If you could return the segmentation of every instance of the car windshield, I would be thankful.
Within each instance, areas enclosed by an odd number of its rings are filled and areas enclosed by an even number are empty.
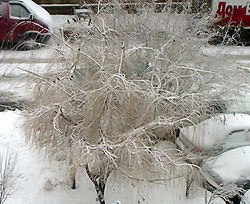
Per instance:
[[[216,153],[216,150],[223,151],[236,148],[238,147],[249,146],[250,144],[250,130],[237,130],[232,132],[226,137],[225,138],[222,143],[219,143],[212,148],[213,151],[214,149]]]
[[[3,15],[3,5],[4,4],[0,3],[0,17],[4,16]]]
[[[13,3],[11,4],[10,5],[10,13],[11,17],[22,18],[29,18],[30,13],[24,6],[20,4]]]

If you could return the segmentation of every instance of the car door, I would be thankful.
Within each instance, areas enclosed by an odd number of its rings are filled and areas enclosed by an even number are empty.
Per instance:
[[[9,40],[16,41],[20,40],[25,32],[31,29],[30,12],[22,3],[16,2],[10,2],[9,5],[9,14],[7,22],[7,37]]]

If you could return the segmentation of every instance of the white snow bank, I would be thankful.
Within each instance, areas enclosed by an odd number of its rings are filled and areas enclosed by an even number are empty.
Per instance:
[[[49,29],[52,25],[52,19],[49,13],[43,8],[31,0],[21,0],[34,14],[37,19],[40,20],[45,23],[49,26]]]
[[[226,114],[224,115],[220,115],[213,117],[201,122],[195,126],[191,126],[183,128],[180,131],[180,137],[183,137],[187,139],[197,147],[204,151],[210,151],[208,150],[216,145],[221,144],[230,133],[236,130],[249,130],[250,128],[250,115],[248,114]]]
[[[52,15],[53,22],[52,27],[55,29],[61,28],[66,25],[67,25],[69,21],[72,21],[72,18],[76,17],[72,15]]]
[[[82,186],[76,190],[72,190],[68,187],[70,186],[67,172],[63,171],[57,166],[53,166],[48,159],[37,155],[32,151],[30,146],[25,143],[23,139],[23,134],[21,129],[22,121],[22,117],[19,111],[12,112],[11,110],[6,112],[0,112],[0,150],[8,149],[17,154],[16,175],[18,175],[18,179],[15,186],[16,190],[12,195],[8,197],[5,203],[8,204],[43,204],[47,203],[54,204],[66,204],[71,203],[78,204],[85,203],[85,204],[92,203],[96,203],[95,198],[95,193],[93,188],[90,184],[88,179],[82,180],[88,186]]]
[[[1,149],[8,148],[12,148],[13,144],[13,139],[15,142],[16,145],[17,140],[15,139],[20,137],[19,131],[17,131],[17,126],[19,122],[19,113],[17,112],[7,111],[9,112],[0,112],[0,147]]]
[[[233,113],[231,112],[238,113],[250,113],[250,86],[248,86],[248,90],[245,90],[247,91],[243,94],[242,92],[240,96],[234,96],[230,98],[230,100],[234,100],[235,102],[234,104],[229,107],[227,111]],[[250,77],[250,73],[249,76]],[[250,78],[248,79],[250,80]]]
[[[24,51],[8,50],[1,50],[0,53],[0,63],[42,63],[57,62],[61,60],[60,57],[58,60],[58,57],[56,49],[49,48],[47,47],[43,47],[43,48],[35,50]]]
[[[230,56],[241,57],[241,58],[245,56],[247,60],[248,59],[249,61],[250,51],[249,47],[239,46],[222,46],[216,45],[218,46],[210,46],[202,49],[203,54],[210,56],[213,56],[218,57],[218,55],[221,56]]]

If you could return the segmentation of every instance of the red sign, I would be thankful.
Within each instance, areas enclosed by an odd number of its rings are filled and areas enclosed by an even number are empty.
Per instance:
[[[245,5],[239,5],[241,4],[235,5],[227,4],[227,2],[223,1],[225,2],[219,2],[218,7],[216,14],[217,19],[218,18],[223,18],[216,24],[219,25],[224,25],[228,24],[236,26],[238,25],[243,26],[250,26],[250,2],[249,2]]]

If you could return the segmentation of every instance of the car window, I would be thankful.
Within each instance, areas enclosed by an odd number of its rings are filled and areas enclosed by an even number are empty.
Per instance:
[[[10,15],[11,17],[20,18],[29,18],[30,14],[30,13],[23,5],[19,4],[10,4]]]
[[[3,5],[4,4],[0,3],[0,17],[4,16],[3,15]]]

